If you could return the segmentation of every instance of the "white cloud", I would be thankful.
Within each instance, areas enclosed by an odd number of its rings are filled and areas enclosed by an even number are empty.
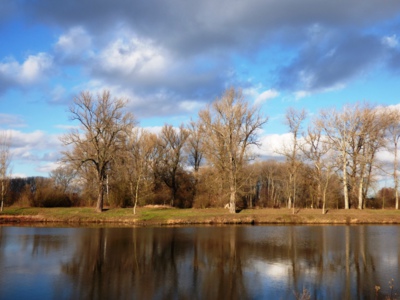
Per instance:
[[[30,160],[34,161],[41,160],[53,160],[55,156],[50,153],[58,153],[61,149],[61,143],[57,135],[52,134],[48,134],[42,131],[38,130],[31,132],[27,133],[15,130],[10,130],[11,138],[11,151],[13,159]]]
[[[93,51],[91,49],[92,44],[92,40],[89,34],[81,27],[72,27],[67,33],[60,36],[57,42],[54,47],[57,54],[61,55],[61,58],[70,62],[74,62],[79,61],[89,56],[89,57],[93,55]]]
[[[397,112],[400,112],[400,104],[396,104],[394,105],[390,105],[386,107],[381,107],[383,112],[386,112],[386,110]]]
[[[292,134],[288,133],[284,133],[286,134],[268,134],[260,137],[260,141],[261,145],[260,147],[253,147],[252,152],[258,155],[265,156],[279,157],[283,155],[279,154],[284,150],[284,148],[289,146],[292,141]]]
[[[35,170],[41,173],[47,173],[47,174],[56,169],[60,165],[56,162],[48,162],[50,163],[42,164],[41,164],[35,168]]]
[[[295,99],[297,100],[310,96],[312,93],[308,91],[304,90],[301,90],[294,92]]]
[[[60,36],[55,46],[59,50],[68,53],[74,53],[79,52],[86,49],[90,47],[91,43],[91,38],[82,27],[75,27],[71,29],[65,34]]]
[[[18,148],[33,145],[41,147],[40,149],[44,149],[42,148],[49,143],[49,136],[44,132],[40,130],[38,130],[28,133],[23,132],[15,130],[11,130],[12,142],[12,147]]]
[[[148,127],[143,127],[143,129],[151,133],[157,134],[157,135],[161,133],[163,127],[161,126],[150,126]]]
[[[5,77],[13,85],[27,86],[35,84],[40,82],[47,78],[53,67],[53,57],[45,53],[39,53],[36,55],[29,55],[25,61],[21,64],[13,58],[9,58],[4,61],[0,63],[0,77]]]
[[[376,156],[378,161],[385,163],[390,163],[391,165],[394,161],[394,153],[395,152],[386,150],[382,150],[378,152]]]
[[[44,73],[51,69],[52,65],[52,57],[45,53],[40,53],[37,55],[30,55],[26,61],[22,65],[20,69],[20,79],[21,83],[27,82],[29,83],[33,83],[37,82]]]
[[[167,63],[164,55],[160,49],[156,47],[149,41],[141,40],[137,38],[131,38],[127,39],[119,38],[107,46],[96,59],[101,63],[101,69],[106,72],[117,72],[123,75],[137,74],[143,76],[150,76],[158,74],[165,71]]]
[[[299,100],[306,97],[310,96],[314,94],[322,93],[326,93],[338,90],[344,89],[346,86],[346,85],[342,83],[338,83],[334,85],[327,88],[312,90],[299,90],[294,92],[293,94],[296,100]]]
[[[54,169],[59,158],[62,149],[62,145],[58,137],[60,136],[53,134],[49,134],[39,130],[31,132],[23,132],[16,130],[10,130],[11,136],[11,159],[12,169],[16,169],[16,173],[21,177],[27,168],[38,173],[43,176],[47,176],[48,172]]]
[[[204,107],[204,103],[203,102],[195,101],[183,101],[178,104],[180,110],[190,112],[194,112]]]
[[[259,105],[263,103],[268,100],[275,98],[279,96],[279,92],[273,89],[268,89],[270,90],[267,90],[258,95],[254,102],[254,104]]]

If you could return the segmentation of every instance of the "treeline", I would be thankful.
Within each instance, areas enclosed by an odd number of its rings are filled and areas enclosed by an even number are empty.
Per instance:
[[[96,190],[85,184],[80,185],[75,177],[67,179],[67,175],[62,173],[66,170],[60,168],[50,174],[50,178],[42,177],[14,178],[10,179],[9,189],[6,200],[6,205],[14,205],[40,207],[54,207],[93,206],[97,200]],[[288,193],[288,163],[271,160],[253,163],[247,168],[247,184],[243,186],[239,195],[237,205],[239,209],[246,208],[282,208],[287,207]],[[193,172],[187,171],[179,172],[178,181],[185,185],[180,186],[175,206],[188,208],[193,207],[197,208],[218,207],[224,206],[228,201],[228,197],[221,188],[223,184],[210,169],[202,168],[197,177],[197,184]],[[322,208],[322,203],[318,197],[318,188],[315,181],[312,177],[312,167],[306,164],[302,164],[299,171],[299,180],[296,192],[297,203],[299,208]],[[106,204],[112,207],[131,207],[134,205],[126,182],[111,177],[106,185]],[[158,185],[148,182],[147,196],[142,189],[139,196],[139,205],[157,204],[162,205],[170,203],[170,189],[160,181]],[[367,198],[366,207],[371,208],[395,208],[395,189],[383,187],[375,195]],[[327,207],[336,209],[344,208],[342,187],[340,178],[336,175],[332,180],[326,196]],[[353,197],[352,207],[356,207],[357,203]],[[57,180],[61,178],[66,175],[64,182]]]
[[[96,206],[100,212],[104,205],[134,208],[138,205],[161,204],[184,208],[227,207],[232,212],[245,208],[264,207],[287,208],[320,208],[324,212],[330,208],[372,208],[393,207],[398,209],[398,143],[400,136],[400,116],[398,111],[389,107],[373,107],[366,103],[346,106],[341,110],[329,109],[320,113],[309,120],[306,112],[288,108],[285,118],[290,135],[290,141],[275,150],[281,159],[275,160],[265,160],[254,155],[256,147],[260,145],[258,134],[268,119],[262,115],[257,107],[251,107],[244,99],[240,91],[232,88],[200,112],[197,120],[176,128],[168,124],[164,125],[159,133],[153,133],[138,127],[133,116],[125,111],[126,102],[120,99],[112,99],[107,90],[97,96],[84,92],[77,97],[70,109],[70,117],[81,125],[79,129],[72,130],[63,136],[62,140],[66,147],[60,167],[52,172],[48,178],[11,179],[6,205],[17,203],[35,206]],[[390,177],[395,187],[378,190],[382,176]],[[386,153],[386,164],[378,156]]]

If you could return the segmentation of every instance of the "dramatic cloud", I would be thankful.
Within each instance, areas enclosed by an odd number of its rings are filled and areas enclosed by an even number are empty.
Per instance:
[[[34,85],[39,83],[45,80],[50,74],[52,70],[53,66],[53,60],[51,56],[45,53],[40,53],[36,55],[29,55],[23,63],[20,63],[13,58],[8,58],[0,62],[0,92],[4,91],[9,88],[17,86],[22,88]]]
[[[50,0],[40,0],[33,3],[27,1],[22,9],[33,21],[62,26],[67,32],[61,35],[55,45],[56,57],[67,63],[80,62],[90,77],[106,84],[119,85],[144,100],[154,99],[153,104],[158,105],[157,94],[169,95],[171,102],[178,103],[182,101],[210,101],[230,84],[244,87],[249,84],[233,66],[235,61],[260,56],[272,46],[284,47],[289,45],[296,53],[287,54],[289,61],[283,67],[279,65],[275,83],[277,88],[295,93],[296,97],[300,98],[310,94],[344,87],[351,80],[369,71],[384,59],[394,60],[398,55],[386,56],[385,48],[397,46],[396,33],[388,32],[381,36],[369,32],[370,27],[395,17],[400,8],[400,2],[393,0],[382,2],[359,0],[350,5],[344,0],[329,3],[313,0],[300,1],[292,0],[281,0],[217,1],[188,2],[181,0],[166,1],[157,0],[150,3],[141,1],[96,1],[96,6],[90,0],[72,1],[62,5]],[[266,66],[272,62],[265,57],[262,61]]]
[[[57,42],[54,47],[58,58],[64,63],[72,63],[70,64],[84,63],[92,54],[91,46],[92,44],[91,37],[87,33],[82,27],[74,27],[69,29],[67,33],[60,36]]]
[[[93,75],[102,75],[109,78],[114,78],[114,82],[132,82],[133,84],[138,81],[143,84],[153,81],[159,81],[159,77],[165,77],[168,69],[172,67],[169,63],[169,60],[164,53],[150,42],[134,38],[128,39],[118,38],[105,47],[95,59],[93,66]]]
[[[83,90],[98,92],[108,88],[113,96],[129,98],[128,108],[141,121],[145,119],[157,120],[157,126],[162,123],[158,117],[175,122],[196,116],[199,109],[221,95],[230,86],[241,88],[246,99],[266,110],[266,114],[282,114],[279,110],[295,100],[315,102],[312,96],[317,93],[327,95],[331,91],[343,92],[360,78],[380,78],[379,75],[396,76],[400,74],[399,20],[400,2],[396,0],[378,1],[374,0],[334,1],[306,0],[191,1],[179,0],[130,1],[122,0],[72,0],[61,3],[53,0],[19,1],[3,0],[0,7],[0,28],[5,30],[7,42],[0,50],[0,102],[11,107],[17,100],[19,105],[33,104],[24,108],[24,113],[36,110],[37,115],[66,106]],[[59,144],[49,133],[34,131],[28,134],[16,131],[15,155],[22,160],[41,161],[51,160]],[[15,128],[25,123],[12,115],[15,110],[5,111],[0,116],[0,127]],[[282,142],[283,136],[263,136],[262,154],[276,155],[271,149]],[[31,34],[26,40],[11,40],[15,35],[24,38]],[[270,115],[268,126],[274,122],[274,115]],[[46,129],[44,119],[39,128]],[[30,118],[29,126],[36,122]],[[382,89],[377,83],[373,88]]]
[[[97,1],[95,6],[91,0],[70,1],[66,4],[62,5],[51,0],[43,0],[32,2],[26,2],[24,8],[27,14],[42,21],[70,27],[80,24],[93,32],[102,33],[117,29],[122,23],[140,36],[145,36],[181,53],[195,53],[214,50],[220,47],[229,47],[236,45],[247,48],[249,44],[243,42],[261,42],[285,30],[291,39],[296,39],[293,31],[300,31],[311,24],[316,23],[323,23],[330,27],[349,28],[356,26],[367,26],[373,22],[384,20],[395,16],[400,7],[400,3],[394,0],[379,2],[371,0],[358,0],[349,5],[347,1],[343,0],[328,3],[314,0],[307,0],[303,1],[291,0],[283,1],[279,0],[265,1],[261,0],[237,1],[233,2],[228,0],[218,1],[206,0],[198,2],[179,0],[166,1],[159,0],[150,2],[117,0],[112,2],[104,0]]]
[[[322,91],[337,86],[342,86],[349,80],[368,71],[384,57],[384,48],[378,38],[371,36],[348,35],[344,37],[332,37],[328,40],[324,39],[312,42],[302,49],[297,57],[288,65],[281,69],[279,78],[279,86],[283,89],[309,91]]]

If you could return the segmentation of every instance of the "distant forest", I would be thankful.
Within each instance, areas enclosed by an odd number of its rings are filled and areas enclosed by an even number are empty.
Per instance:
[[[256,106],[250,106],[245,100],[240,90],[230,88],[219,98],[200,112],[197,119],[178,128],[165,124],[159,133],[155,134],[138,127],[134,116],[126,112],[126,102],[121,99],[112,98],[108,90],[99,95],[83,92],[75,98],[70,110],[70,118],[79,123],[81,127],[65,134],[62,138],[65,148],[59,168],[50,173],[48,177],[10,178],[8,174],[9,158],[9,139],[4,138],[0,150],[1,199],[5,206],[15,205],[45,207],[66,206],[94,206],[99,211],[103,210],[104,205],[112,207],[131,207],[160,204],[183,208],[227,207],[232,213],[245,208],[319,208],[324,212],[330,208],[394,208],[398,209],[398,144],[400,136],[400,112],[390,107],[375,107],[365,102],[346,106],[340,110],[328,109],[309,119],[305,110],[288,109],[285,118],[291,141],[277,150],[278,160],[263,160],[255,155],[255,149],[260,144],[258,132],[269,121]],[[382,177],[390,178],[391,187],[382,187],[379,183]]]

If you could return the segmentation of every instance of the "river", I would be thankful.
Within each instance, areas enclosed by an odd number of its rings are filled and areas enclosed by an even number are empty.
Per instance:
[[[312,299],[376,299],[376,286],[380,286],[378,299],[400,293],[400,226],[361,226],[237,226],[183,227],[94,228],[18,227],[0,226],[0,299],[297,299],[305,289]]]

